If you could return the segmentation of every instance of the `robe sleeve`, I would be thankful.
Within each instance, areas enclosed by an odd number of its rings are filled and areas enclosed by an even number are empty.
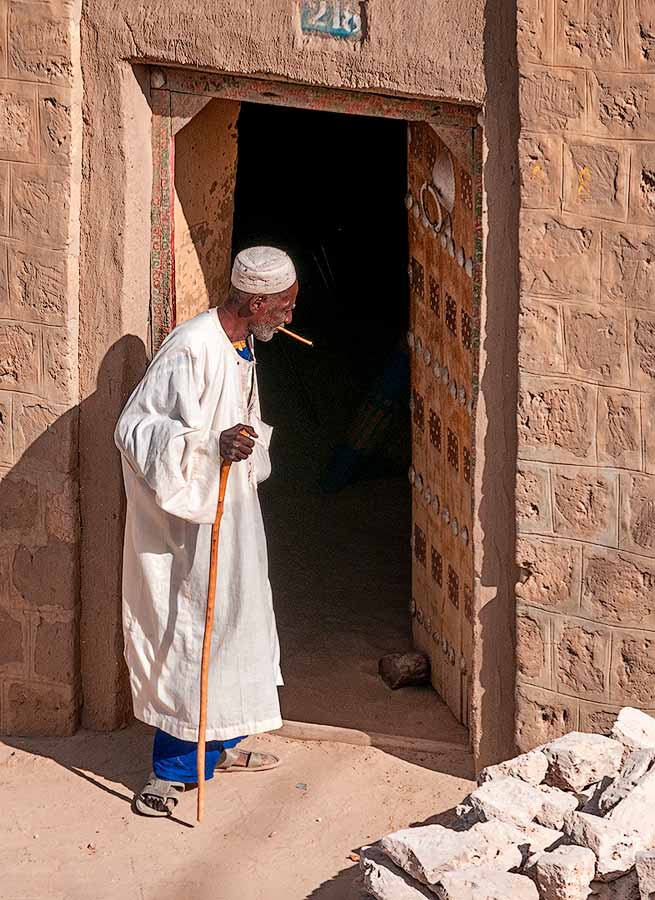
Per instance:
[[[188,348],[181,348],[155,358],[144,378],[129,400],[118,421],[115,431],[115,442],[131,469],[147,483],[154,493],[157,504],[167,513],[198,524],[213,523],[217,507],[220,464],[219,432],[211,430],[210,423],[204,420],[199,401],[204,383],[204,367]]]

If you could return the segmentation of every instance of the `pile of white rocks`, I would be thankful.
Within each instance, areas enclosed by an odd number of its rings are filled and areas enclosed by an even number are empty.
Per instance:
[[[634,708],[622,708],[609,736],[574,732],[480,773],[477,787],[457,809],[457,820],[451,829],[436,824],[399,830],[362,851],[361,862],[366,890],[378,900],[463,900],[610,900],[655,900],[655,719]]]

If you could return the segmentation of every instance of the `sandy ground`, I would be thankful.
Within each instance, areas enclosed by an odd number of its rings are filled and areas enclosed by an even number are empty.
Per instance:
[[[202,825],[194,828],[196,791],[184,795],[173,819],[146,819],[131,812],[131,796],[148,772],[151,730],[138,724],[112,734],[80,733],[71,739],[11,740],[0,745],[0,783],[2,788],[4,825],[0,845],[0,897],[4,900],[203,900],[358,900],[364,896],[357,864],[349,855],[393,829],[431,821],[457,804],[470,787],[470,759],[464,752],[435,756],[405,754],[404,759],[375,749],[332,743],[289,741],[271,734],[249,742],[283,757],[283,765],[266,773],[224,773],[208,786],[206,818]]]

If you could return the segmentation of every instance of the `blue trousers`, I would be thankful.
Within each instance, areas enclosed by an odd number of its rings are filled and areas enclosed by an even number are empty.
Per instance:
[[[197,783],[198,779],[197,770],[197,743],[192,741],[184,741],[157,729],[154,737],[153,750],[153,772],[159,778],[169,781],[176,781],[184,783]],[[215,769],[223,750],[235,747],[245,737],[239,737],[223,741],[211,741],[206,743],[205,769],[206,780],[213,778]]]

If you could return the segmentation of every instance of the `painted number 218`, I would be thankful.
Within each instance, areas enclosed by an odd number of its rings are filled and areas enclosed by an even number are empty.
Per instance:
[[[326,29],[338,31],[354,32],[358,30],[360,25],[359,16],[350,11],[344,10],[342,8],[340,0],[334,0],[330,3],[326,0],[321,0],[318,4],[318,9],[309,17],[309,24],[321,30]]]

